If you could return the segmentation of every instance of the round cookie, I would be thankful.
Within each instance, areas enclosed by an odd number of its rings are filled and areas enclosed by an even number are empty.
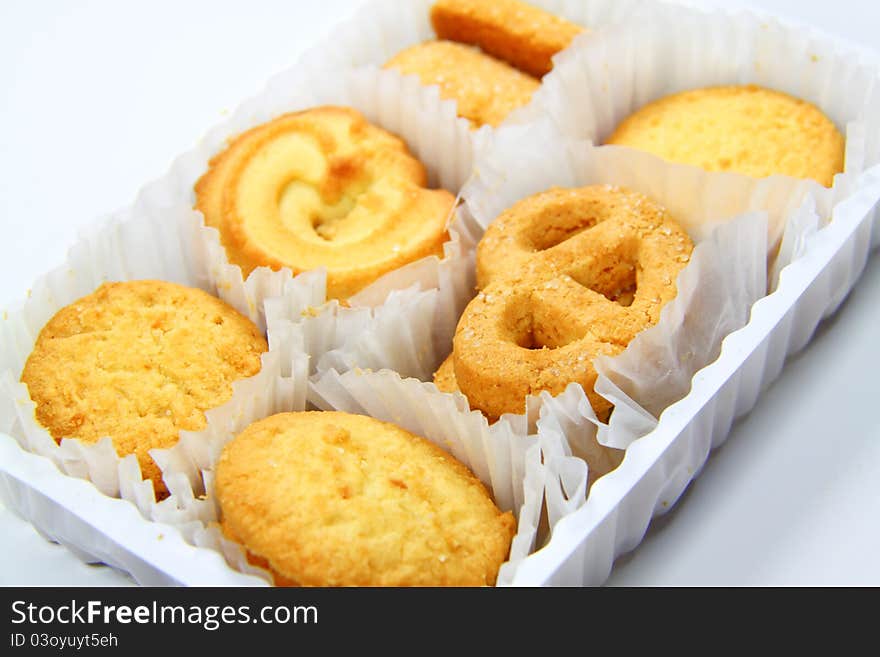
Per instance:
[[[591,362],[599,355],[619,355],[636,335],[659,320],[662,307],[676,295],[675,279],[689,261],[694,243],[668,212],[645,196],[623,188],[599,185],[571,189],[552,189],[520,200],[490,224],[477,249],[477,284],[481,291],[468,305],[458,323],[453,342],[453,377],[441,367],[439,386],[458,386],[471,405],[493,419],[507,413],[523,413],[527,396],[544,391],[559,395],[573,381],[582,385],[599,419],[607,419],[612,405],[593,390],[597,374]]]
[[[671,95],[648,104],[624,120],[607,140],[606,144],[628,146],[649,152],[670,161],[697,166],[709,171],[731,171],[758,178],[779,174],[797,178],[812,179],[827,187],[832,186],[834,175],[844,170],[845,140],[832,121],[813,105],[780,92],[751,85],[702,88]]]
[[[245,277],[256,267],[290,268],[294,274],[322,267],[328,271],[328,296],[344,300],[384,274],[423,257],[442,254],[442,247],[448,236],[446,230],[456,199],[449,191],[427,189],[426,169],[409,151],[401,139],[367,122],[361,114],[351,108],[327,106],[284,115],[243,133],[211,160],[209,168],[196,185],[196,209],[203,213],[207,224],[218,229],[230,261],[242,267]]]
[[[159,469],[147,452],[151,449],[172,447],[177,441],[181,430],[196,431],[206,428],[205,412],[231,399],[233,381],[255,375],[261,368],[261,354],[267,350],[267,342],[253,323],[219,299],[200,290],[162,281],[143,280],[103,284],[97,291],[59,310],[42,329],[22,372],[21,381],[26,384],[36,407],[36,418],[59,443],[64,438],[75,438],[91,444],[109,435],[119,456],[136,454],[144,477],[152,480],[159,497],[167,493]]]
[[[252,561],[270,568],[278,584],[314,586],[478,586],[494,584],[500,565],[506,560],[516,524],[510,511],[501,514],[480,482],[466,467],[437,446],[394,425],[364,416],[338,412],[300,412],[278,414],[252,424],[224,447],[216,467],[215,486],[223,531],[246,549]]]

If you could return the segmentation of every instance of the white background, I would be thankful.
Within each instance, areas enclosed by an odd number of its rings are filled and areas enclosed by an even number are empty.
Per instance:
[[[0,0],[0,309],[19,299],[38,276],[61,263],[79,228],[130,202],[143,184],[162,175],[176,155],[192,147],[204,132],[317,40],[360,3],[355,0],[260,0],[238,1]],[[880,258],[874,256],[852,296],[832,320],[822,325],[809,349],[793,360],[753,413],[738,425],[672,511],[654,522],[641,546],[617,562],[609,585],[880,585],[880,418],[876,411],[880,357],[876,336],[880,318]],[[83,565],[64,548],[44,541],[28,524],[0,505],[0,585],[132,585],[130,577],[105,567]],[[863,46],[874,47],[880,20],[880,4],[849,0],[813,2],[766,0],[711,4],[759,7],[804,22]]]

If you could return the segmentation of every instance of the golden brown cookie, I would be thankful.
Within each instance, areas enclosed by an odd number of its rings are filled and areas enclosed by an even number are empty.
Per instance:
[[[628,146],[649,152],[667,160],[701,167],[709,171],[732,171],[758,178],[778,174],[815,180],[825,186],[832,186],[834,175],[844,170],[845,139],[833,123],[814,105],[780,92],[751,85],[702,88],[671,95],[648,104],[623,121],[605,143]]]
[[[597,376],[592,361],[599,355],[619,355],[637,334],[658,321],[662,307],[676,295],[676,277],[689,261],[693,245],[686,232],[659,206],[641,194],[621,188],[601,185],[572,189],[552,189],[521,200],[492,222],[477,248],[477,282],[481,292],[467,306],[457,326],[453,344],[454,380],[473,406],[492,418],[525,411],[525,397],[543,391],[559,394],[573,381],[583,386],[600,420],[609,417],[610,404],[592,390]]]
[[[215,484],[224,533],[241,543],[255,562],[270,566],[278,584],[317,586],[480,586],[493,584],[501,564],[506,560],[516,524],[511,512],[500,513],[483,486],[466,467],[437,446],[394,425],[368,417],[340,412],[302,412],[278,414],[254,423],[226,445],[217,464]]]
[[[439,85],[441,98],[456,100],[458,115],[468,119],[476,128],[484,125],[499,126],[511,111],[528,103],[540,84],[538,80],[513,68],[501,61],[482,53],[479,49],[463,44],[446,41],[432,41],[416,45],[399,53],[385,64],[386,68],[395,68],[405,74],[417,74],[424,85]]]
[[[210,162],[210,168],[196,184],[196,208],[204,214],[207,224],[218,229],[231,262],[240,265],[247,276],[255,267],[289,268],[295,273],[322,267],[328,270],[328,296],[345,299],[386,273],[425,256],[442,254],[442,245],[447,239],[446,226],[456,199],[449,191],[428,189],[425,168],[409,151],[401,139],[371,124],[352,108],[326,106],[284,115],[241,134]]]
[[[617,468],[622,461],[625,451],[601,445],[597,440],[585,441],[579,445],[579,451],[576,455],[584,459],[589,466],[588,475],[588,483],[590,487],[594,481]],[[442,363],[434,374],[434,383],[441,392],[452,393],[461,391],[455,379],[454,362],[453,354],[451,354]],[[496,421],[498,417],[486,416],[490,423]]]
[[[91,444],[109,435],[119,456],[136,454],[144,477],[151,479],[160,497],[166,492],[158,467],[148,453],[151,448],[169,448],[177,442],[180,430],[197,431],[206,427],[205,411],[225,403],[232,397],[232,381],[258,374],[267,343],[254,324],[222,301],[202,291],[167,282],[146,280],[104,284],[95,292],[59,310],[42,329],[20,377],[36,406],[36,418],[59,443],[64,438],[76,438]]]
[[[438,0],[432,8],[431,15],[432,24],[439,38],[479,46],[484,52],[504,61],[518,69],[539,79],[552,69],[552,56],[567,47],[575,37],[584,31],[582,27],[518,0]]]
[[[433,375],[433,381],[437,388],[442,392],[461,392],[455,379],[454,363],[452,354],[450,354],[441,364]]]

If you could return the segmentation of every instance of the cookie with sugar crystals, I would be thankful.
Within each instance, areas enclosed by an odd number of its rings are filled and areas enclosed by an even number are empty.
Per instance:
[[[278,585],[335,586],[492,586],[502,563],[506,560],[516,525],[511,512],[500,512],[480,482],[464,465],[436,445],[397,426],[368,417],[345,412],[312,412],[281,413],[253,423],[225,446],[216,467],[215,486],[224,534],[243,545],[251,561],[272,571]]]
[[[144,477],[152,480],[158,496],[167,494],[159,468],[148,453],[151,449],[172,447],[178,440],[180,430],[199,431],[206,427],[205,411],[221,405],[231,399],[233,382],[259,373],[262,353],[269,347],[256,325],[221,300],[201,290],[162,281],[142,280],[103,284],[98,290],[59,310],[42,329],[20,377],[36,406],[36,419],[58,441],[72,437],[91,444],[109,435],[119,456],[136,454]]]
[[[658,323],[662,308],[677,295],[676,278],[690,260],[693,241],[666,209],[640,193],[622,187],[592,185],[573,189],[553,188],[522,199],[493,220],[477,247],[476,274],[479,293],[465,308],[454,335],[451,370],[448,361],[438,370],[435,381],[441,391],[460,389],[471,405],[493,420],[506,413],[524,413],[526,397],[544,391],[559,395],[570,383],[581,383],[599,419],[607,420],[612,405],[593,390],[597,375],[593,362],[597,356],[618,356],[640,332]]]
[[[528,103],[540,84],[537,79],[483,53],[475,47],[450,41],[428,41],[409,48],[399,53],[385,64],[385,68],[394,68],[405,74],[416,74],[424,85],[439,85],[441,98],[456,100],[458,115],[467,119],[476,127],[487,125],[497,127],[503,122],[511,111]]]

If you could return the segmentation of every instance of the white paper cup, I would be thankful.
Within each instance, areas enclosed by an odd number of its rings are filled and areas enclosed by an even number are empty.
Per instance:
[[[373,0],[363,4],[349,20],[343,22],[329,34],[327,38],[307,52],[303,59],[308,65],[327,69],[346,70],[364,67],[379,68],[404,49],[437,38],[430,19],[430,11],[436,0],[411,0],[407,2],[396,0]],[[529,4],[582,26],[595,33],[617,24],[624,24],[653,4],[642,0],[594,0],[590,2],[575,0],[530,0]]]
[[[730,172],[709,177],[709,187],[692,187],[691,193],[720,196],[712,177],[725,177],[722,187],[729,188],[735,199],[754,199],[752,210],[765,209],[771,213],[769,247],[774,254],[779,247],[787,218],[811,196],[822,222],[829,220],[834,206],[852,193],[858,175],[880,160],[880,91],[876,67],[867,64],[861,52],[842,49],[838,44],[808,28],[744,12],[705,11],[656,2],[627,24],[616,25],[596,34],[580,36],[558,59],[530,104],[511,118],[511,122],[528,122],[548,115],[563,135],[601,144],[625,118],[647,103],[673,93],[710,86],[751,84],[778,90],[817,105],[846,137],[845,169],[830,190],[813,181],[798,180],[779,175],[759,180]]]
[[[63,439],[59,445],[36,420],[35,407],[24,384],[19,382],[21,372],[41,330],[48,320],[62,308],[97,289],[103,282],[148,279],[164,280],[217,293],[206,274],[213,263],[203,248],[201,217],[189,209],[142,211],[124,211],[86,232],[71,249],[66,264],[39,279],[26,300],[19,307],[5,312],[0,327],[0,428],[14,437],[24,449],[50,459],[63,473],[92,481],[103,494],[130,500],[147,519],[153,516],[156,505],[152,482],[143,478],[135,455],[119,458],[109,437],[90,445],[74,439]],[[208,424],[225,422],[228,415],[252,401],[251,392],[255,387],[270,391],[291,408],[305,407],[306,361],[302,356],[294,359],[300,365],[283,364],[278,354],[268,352],[261,358],[261,371],[253,377],[234,383],[231,401],[207,412]],[[183,465],[199,447],[185,431],[177,445],[179,471],[167,473],[166,483],[171,491],[191,484],[178,478],[186,473],[195,474],[192,467]],[[290,280],[286,286],[291,297],[312,298],[312,280]],[[157,461],[162,469],[161,456]]]

